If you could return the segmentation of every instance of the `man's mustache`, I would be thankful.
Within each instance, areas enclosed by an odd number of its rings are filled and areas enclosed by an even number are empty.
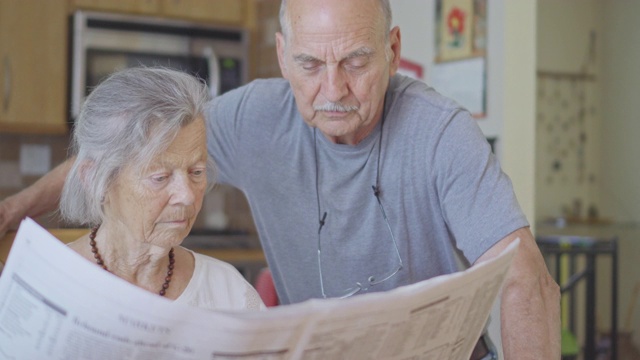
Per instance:
[[[320,105],[314,106],[314,110],[318,111],[337,112],[348,112],[355,111],[359,110],[359,107],[354,105],[346,105],[339,102],[327,102],[327,103]]]

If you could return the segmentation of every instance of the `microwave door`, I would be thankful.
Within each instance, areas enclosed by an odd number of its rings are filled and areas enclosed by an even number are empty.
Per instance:
[[[203,50],[203,54],[207,61],[209,69],[209,82],[208,84],[212,98],[220,94],[221,82],[220,75],[220,71],[218,58],[214,52],[213,48],[209,47],[205,47]]]

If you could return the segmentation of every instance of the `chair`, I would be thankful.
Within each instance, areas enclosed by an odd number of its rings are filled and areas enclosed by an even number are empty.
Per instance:
[[[273,278],[269,268],[263,268],[258,274],[254,285],[256,289],[262,300],[267,307],[271,307],[279,305],[279,301],[273,280]]]

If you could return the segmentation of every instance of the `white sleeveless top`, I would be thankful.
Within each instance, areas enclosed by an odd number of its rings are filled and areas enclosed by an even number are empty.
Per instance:
[[[266,308],[257,292],[245,279],[236,268],[229,264],[211,257],[196,253],[186,249],[194,255],[195,263],[194,274],[182,294],[174,302],[210,310],[261,310]]]

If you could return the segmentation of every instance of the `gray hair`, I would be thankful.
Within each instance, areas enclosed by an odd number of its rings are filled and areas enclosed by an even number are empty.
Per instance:
[[[76,158],[65,182],[60,203],[60,213],[65,220],[91,226],[99,225],[104,217],[102,202],[106,193],[122,169],[129,164],[137,164],[141,168],[148,166],[153,158],[167,149],[181,128],[191,123],[203,113],[210,96],[205,84],[195,77],[180,71],[157,67],[135,67],[113,73],[93,90],[84,102],[74,127],[71,148],[71,152]],[[213,180],[213,161],[208,158],[207,167],[209,179]]]
[[[279,15],[281,31],[286,41],[289,39],[289,34],[291,33],[292,29],[290,18],[288,17],[287,10],[287,0],[282,0]],[[378,0],[380,8],[382,12],[384,18],[385,30],[385,37],[388,42],[388,35],[391,29],[392,19],[392,14],[389,0]]]

